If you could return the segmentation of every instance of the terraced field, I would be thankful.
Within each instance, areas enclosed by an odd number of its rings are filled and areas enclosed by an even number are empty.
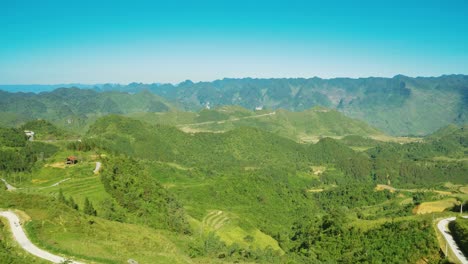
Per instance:
[[[218,230],[226,224],[229,223],[229,217],[222,211],[216,211],[216,210],[207,214],[204,218],[202,222],[204,226],[210,227],[212,229],[216,231]]]
[[[64,195],[67,197],[71,196],[79,205],[82,205],[86,197],[90,199],[95,205],[99,205],[101,201],[107,198],[112,198],[105,190],[98,176],[90,176],[92,177],[80,178],[73,178],[57,186],[41,189],[35,190],[35,191],[43,194],[52,195],[56,195],[59,191],[59,189],[62,189]]]
[[[231,213],[218,210],[212,210],[202,219],[202,227],[204,232],[211,231],[216,233],[222,241],[229,245],[235,243],[241,246],[246,247],[260,248],[263,249],[269,247],[282,253],[284,253],[279,246],[277,241],[270,236],[253,227],[246,227],[241,220]]]

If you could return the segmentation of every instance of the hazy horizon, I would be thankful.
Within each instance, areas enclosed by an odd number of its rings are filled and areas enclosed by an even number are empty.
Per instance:
[[[111,82],[93,83],[76,82],[70,83],[0,83],[0,86],[53,86],[68,85],[66,86],[75,85],[91,86],[96,85],[129,85],[133,83],[142,84],[152,84],[165,85],[167,84],[176,86],[184,82],[189,81],[194,83],[207,82],[212,82],[221,81],[225,79],[290,79],[311,79],[318,78],[323,80],[340,79],[357,79],[380,78],[386,78],[390,79],[399,76],[404,76],[410,78],[437,78],[445,76],[454,76],[459,75],[468,76],[468,74],[458,73],[453,73],[449,74],[445,74],[432,76],[410,76],[403,74],[397,74],[393,76],[369,76],[353,77],[341,76],[326,78],[318,76],[304,77],[266,77],[262,78],[252,77],[225,77],[218,79],[196,81],[188,79],[184,80],[180,82],[161,82],[155,81],[149,82],[133,81],[126,83]]]

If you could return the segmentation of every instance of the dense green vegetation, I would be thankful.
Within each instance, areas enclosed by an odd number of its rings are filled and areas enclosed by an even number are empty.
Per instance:
[[[435,239],[430,234],[432,228],[430,222],[426,221],[417,222],[413,221],[389,222],[377,228],[364,232],[352,227],[348,228],[344,226],[345,219],[337,213],[333,213],[321,219],[311,219],[302,223],[298,223],[294,228],[295,232],[291,238],[294,246],[290,249],[295,253],[306,257],[304,261],[358,263],[416,263],[422,256],[430,256],[431,259],[437,259],[437,255],[438,247]]]
[[[102,181],[107,192],[111,194],[120,205],[136,216],[137,221],[151,227],[170,230],[183,233],[190,233],[190,229],[188,225],[184,210],[181,206],[155,179],[146,174],[143,169],[135,160],[121,157],[112,160],[108,160],[106,164],[107,167],[104,171],[101,177]],[[87,214],[94,215],[96,214],[86,197],[84,211]]]
[[[36,120],[28,121],[19,128],[22,130],[27,130],[32,131],[36,134],[34,134],[34,139],[37,140],[49,140],[62,139],[70,136],[66,134],[66,132],[58,128],[54,125],[47,121],[45,120],[40,119]]]
[[[292,112],[281,109],[274,111],[265,110],[259,111],[251,111],[238,106],[224,106],[212,110],[204,109],[196,113],[186,112],[144,113],[137,113],[129,114],[130,117],[153,124],[175,125],[183,131],[192,132],[223,132],[242,127],[249,127],[258,128],[300,142],[313,142],[322,137],[329,136],[337,137],[349,135],[378,136],[383,133],[369,126],[362,121],[349,118],[337,111],[319,107],[317,107],[299,112]]]
[[[448,75],[424,78],[420,77],[415,78],[399,75],[392,78],[363,78],[355,79],[345,78],[325,79],[317,78],[305,79],[301,78],[289,79],[226,79],[209,82],[194,83],[189,81],[184,82],[176,86],[170,85],[164,85],[132,84],[126,87],[118,86],[113,89],[135,91],[147,89],[165,98],[182,103],[188,109],[199,109],[208,103],[212,106],[231,105],[239,105],[249,109],[254,109],[260,105],[268,109],[277,109],[281,108],[296,111],[301,111],[316,106],[320,106],[336,109],[344,113],[348,116],[361,119],[381,130],[394,135],[425,135],[451,123],[463,124],[467,121],[468,113],[466,88],[468,81],[468,75]],[[102,90],[112,89],[108,86]]]
[[[10,234],[6,225],[5,226],[1,220],[0,223],[0,263],[16,264],[33,263],[46,263],[40,260],[34,258],[29,255],[21,249],[20,249],[14,244],[12,240],[7,238]]]
[[[290,111],[302,111],[317,106],[325,107],[337,110],[349,117],[358,118],[386,133],[394,135],[424,135],[429,134],[451,123],[462,124],[466,123],[468,115],[466,87],[468,82],[468,75],[446,75],[438,77],[414,78],[398,75],[392,78],[364,78],[354,79],[346,78],[324,79],[317,78],[305,79],[301,78],[289,79],[226,79],[209,82],[194,83],[189,80],[178,85],[132,83],[128,85],[97,85],[93,87],[85,86],[80,90],[76,88],[62,89],[37,94],[0,92],[0,125],[16,125],[28,119],[45,118],[71,129],[84,132],[88,124],[94,120],[97,115],[108,113],[164,112],[173,108],[166,101],[172,102],[185,110],[199,110],[207,105],[214,106],[238,105],[252,110],[259,106],[268,109],[286,109]],[[204,120],[219,120],[227,117],[219,112],[202,112],[195,123]],[[221,129],[217,125],[210,129]],[[223,126],[231,126],[236,124],[224,124]]]
[[[467,143],[466,127],[450,126],[419,142],[403,144],[383,142],[361,136],[349,135],[341,139],[321,138],[315,144],[302,144],[263,126],[236,126],[223,133],[185,133],[165,122],[147,122],[118,115],[108,115],[97,119],[80,141],[28,142],[22,130],[4,127],[0,131],[2,174],[8,181],[17,175],[26,176],[14,192],[1,191],[0,208],[17,208],[33,218],[26,226],[32,240],[51,251],[101,263],[121,262],[133,258],[142,263],[167,262],[175,263],[200,262],[314,263],[323,262],[413,263],[422,260],[437,263],[440,259],[430,217],[413,215],[412,208],[425,202],[440,199],[442,194],[426,190],[440,187],[449,181],[458,186],[465,184],[468,168],[466,159]],[[239,108],[232,113],[204,110],[197,118],[202,122],[219,119],[248,117],[252,112]],[[37,130],[60,139],[53,125],[41,120],[32,122]],[[376,184],[387,184],[401,188],[421,188],[421,191],[405,190],[376,190]],[[80,161],[74,165],[64,165],[64,158],[70,155],[78,156]],[[92,172],[97,161],[103,162],[99,176]],[[453,198],[462,195],[449,193]]]
[[[26,137],[23,131],[19,129],[7,128],[0,128],[0,172],[6,173],[17,172],[30,171],[34,165],[36,161],[45,159],[45,158],[49,157],[56,152],[58,148],[52,145],[39,142],[29,142]]]
[[[90,129],[88,136],[104,149],[116,153],[123,153],[137,158],[176,163],[189,168],[195,167],[210,175],[214,175],[253,168],[282,168],[293,173],[296,171],[309,172],[312,165],[323,165],[335,167],[339,171],[327,170],[320,177],[325,184],[341,184],[354,181],[413,186],[422,186],[449,181],[457,183],[464,183],[468,168],[467,160],[442,161],[433,158],[440,156],[455,157],[463,157],[466,150],[464,143],[467,137],[465,128],[460,128],[452,134],[437,140],[420,143],[399,144],[395,143],[382,143],[364,153],[358,153],[336,140],[329,138],[322,139],[317,144],[303,145],[258,129],[243,127],[224,133],[213,134],[209,133],[186,134],[173,127],[160,125],[152,126],[143,122],[119,116],[110,116],[99,119]]]
[[[468,135],[467,125],[453,130],[449,133],[436,137],[431,137],[423,143],[391,144],[380,145],[367,151],[372,160],[374,169],[373,176],[376,181],[383,182],[388,181],[395,185],[403,185],[407,186],[424,184],[424,181],[430,184],[436,182],[452,181],[454,182],[465,183],[468,172],[468,160],[466,160]],[[438,159],[438,157],[443,157],[443,159]]]
[[[449,227],[452,234],[455,240],[460,247],[460,249],[464,252],[465,256],[468,252],[468,219],[462,218],[457,218],[456,221],[453,221],[449,223]]]
[[[28,93],[11,93],[0,91],[0,124],[11,126],[18,125],[18,121],[27,120],[45,119],[67,130],[82,132],[86,131],[88,125],[98,116],[111,113],[116,113],[123,114],[133,112],[161,112],[170,110],[172,107],[163,99],[156,95],[146,92],[142,92],[135,95],[121,92],[109,92],[101,93],[91,90],[72,88],[61,88],[53,91],[38,94]],[[32,125],[40,125],[37,123]]]

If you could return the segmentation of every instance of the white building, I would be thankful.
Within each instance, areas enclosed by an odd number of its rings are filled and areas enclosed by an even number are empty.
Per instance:
[[[29,141],[33,141],[34,139],[34,135],[36,134],[32,131],[26,130],[24,132],[27,137]]]

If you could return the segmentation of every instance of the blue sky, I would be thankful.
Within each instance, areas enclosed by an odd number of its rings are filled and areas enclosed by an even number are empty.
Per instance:
[[[407,75],[412,76],[438,76],[444,74],[468,73],[468,2],[463,0],[428,1],[335,1],[263,0],[210,1],[206,0],[192,1],[173,0],[169,1],[87,1],[43,0],[39,1],[5,0],[0,2],[0,84],[24,84],[164,82],[178,83],[184,80],[206,81],[228,77],[234,78],[249,77],[265,78],[294,77],[355,77]]]

